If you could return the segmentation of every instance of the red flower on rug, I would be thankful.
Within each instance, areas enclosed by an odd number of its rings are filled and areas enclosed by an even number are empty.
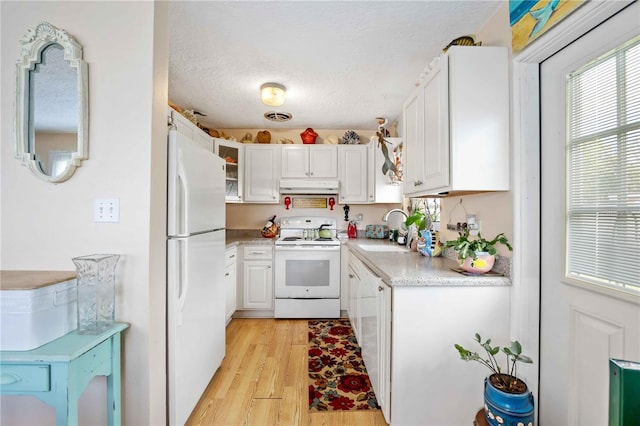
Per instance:
[[[331,407],[335,410],[348,410],[352,409],[355,405],[355,404],[350,398],[346,397],[338,397],[333,399],[330,403]]]
[[[358,410],[379,409],[374,393],[361,356],[361,349],[356,340],[348,320],[311,320],[309,324],[309,405],[310,409],[319,411],[336,410]]]
[[[357,374],[349,374],[340,377],[338,381],[338,388],[344,392],[358,394],[363,392],[367,393],[370,389],[370,383],[369,379],[367,375]]]

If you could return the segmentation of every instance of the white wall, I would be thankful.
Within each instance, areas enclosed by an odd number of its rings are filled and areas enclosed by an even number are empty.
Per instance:
[[[1,199],[1,231],[0,260],[2,269],[45,270],[74,270],[71,257],[95,253],[120,253],[121,257],[117,270],[116,320],[131,323],[123,338],[123,422],[130,425],[165,424],[165,360],[164,291],[166,184],[166,125],[165,114],[167,90],[167,9],[164,2],[5,2],[0,3],[1,23]],[[89,158],[69,181],[57,185],[41,182],[14,158],[13,129],[15,63],[19,55],[18,40],[42,20],[69,31],[84,46],[84,59],[89,63]],[[1,424],[54,424],[53,411],[30,397],[2,397]],[[96,379],[83,397],[80,424],[105,424],[104,379]],[[92,215],[93,200],[99,197],[120,198],[120,224],[94,223]]]

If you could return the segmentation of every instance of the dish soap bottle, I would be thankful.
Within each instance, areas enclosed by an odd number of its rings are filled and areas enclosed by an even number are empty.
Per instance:
[[[348,227],[347,230],[348,237],[349,239],[353,239],[357,238],[357,229],[356,222],[352,221],[349,221]]]

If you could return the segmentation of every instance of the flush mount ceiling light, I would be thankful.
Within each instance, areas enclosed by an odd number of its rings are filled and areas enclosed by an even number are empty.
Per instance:
[[[273,106],[280,106],[284,104],[285,100],[286,89],[283,85],[276,83],[266,83],[261,86],[261,98],[262,102],[266,105]]]

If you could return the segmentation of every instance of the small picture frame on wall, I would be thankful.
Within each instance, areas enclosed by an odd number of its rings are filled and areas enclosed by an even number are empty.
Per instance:
[[[320,198],[293,198],[293,208],[327,208],[328,203],[327,198],[324,197]]]

